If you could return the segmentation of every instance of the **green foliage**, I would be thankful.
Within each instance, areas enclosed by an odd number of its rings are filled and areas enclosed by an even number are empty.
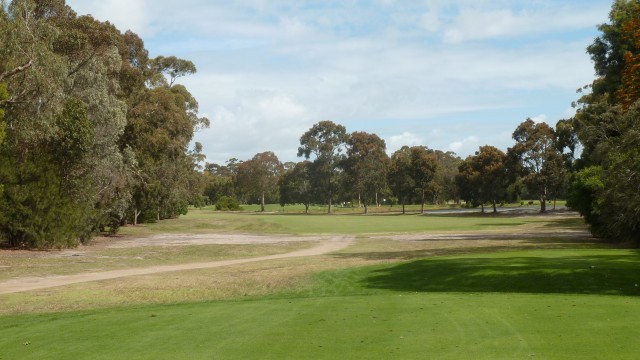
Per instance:
[[[279,176],[283,173],[283,166],[277,157],[273,152],[269,151],[268,152],[258,153],[251,159],[243,162],[238,166],[236,179],[237,183],[236,190],[238,194],[241,194],[243,199],[258,199],[261,206],[261,211],[264,211],[265,198],[273,200],[277,199],[278,184],[277,184]]]
[[[63,248],[77,245],[81,240],[86,240],[91,232],[91,225],[87,221],[87,210],[82,205],[77,203],[66,193],[62,189],[62,180],[59,176],[58,169],[46,160],[31,162],[16,163],[11,157],[0,157],[0,182],[5,185],[5,189],[0,195],[0,241],[13,247],[36,248]]]
[[[313,199],[313,191],[311,187],[310,168],[311,162],[307,160],[302,162],[296,163],[294,167],[285,172],[279,179],[280,206],[284,206],[288,204],[304,204],[305,208],[305,212],[308,212],[311,203]]]
[[[574,118],[573,123],[578,138],[584,147],[578,166],[583,169],[573,179],[569,204],[584,215],[594,234],[606,238],[617,240],[635,241],[640,247],[640,187],[640,157],[638,153],[640,146],[640,126],[638,121],[640,106],[637,74],[640,68],[640,37],[638,15],[640,11],[640,1],[619,1],[613,3],[608,23],[599,27],[601,34],[587,50],[592,57],[596,72],[599,76],[591,85],[592,92],[583,96],[579,102],[580,106]]]
[[[481,147],[474,156],[470,156],[459,166],[459,174],[456,178],[461,193],[461,197],[475,206],[482,205],[486,202],[492,202],[494,211],[497,212],[496,203],[505,200],[507,196],[507,188],[509,184],[506,165],[507,157],[504,153],[495,147],[486,145]]]
[[[389,165],[389,158],[385,151],[386,147],[385,142],[376,135],[363,132],[353,132],[347,142],[348,147],[347,152],[347,157],[344,162],[345,177],[349,190],[354,197],[359,197],[363,202],[365,209],[365,213],[368,213],[369,204],[373,204],[376,196],[382,192],[386,187],[387,174]]]
[[[192,62],[172,57],[159,57],[151,61],[141,39],[132,32],[120,33],[110,22],[101,22],[90,16],[79,16],[61,0],[14,0],[9,3],[2,2],[0,13],[0,112],[0,157],[4,163],[14,167],[10,170],[4,169],[1,187],[6,196],[2,217],[31,228],[49,229],[46,236],[35,230],[18,230],[19,225],[4,224],[3,240],[20,246],[47,247],[87,240],[92,232],[108,227],[115,232],[129,214],[141,214],[149,221],[153,218],[172,218],[186,213],[189,203],[201,195],[204,182],[196,169],[197,162],[202,160],[201,148],[192,154],[187,149],[195,129],[207,126],[209,120],[198,117],[198,103],[183,85],[173,85],[176,78],[196,72]],[[35,224],[49,224],[48,213],[63,217],[58,228]],[[51,186],[41,185],[42,177],[51,179]],[[60,237],[60,240],[39,240],[44,237]],[[33,168],[44,163],[41,174]],[[19,198],[22,187],[29,190]],[[23,203],[40,204],[22,207]],[[68,232],[60,230],[65,228],[75,228]],[[11,127],[3,126],[10,121]]]
[[[313,189],[318,198],[324,198],[328,206],[328,212],[331,213],[332,209],[332,203],[336,194],[339,178],[339,169],[345,158],[345,147],[349,137],[344,126],[328,121],[321,121],[313,126],[301,136],[298,151],[298,157],[303,156],[307,159],[314,158],[309,168],[311,175]]]
[[[242,210],[238,202],[235,198],[228,196],[222,196],[215,204],[216,210],[219,211],[233,211]]]

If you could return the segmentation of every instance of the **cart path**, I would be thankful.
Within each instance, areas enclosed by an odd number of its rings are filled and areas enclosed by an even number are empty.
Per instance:
[[[67,275],[61,275],[42,277],[26,277],[13,279],[6,281],[0,283],[0,295],[62,286],[79,283],[113,279],[131,276],[146,275],[186,270],[203,269],[207,269],[242,264],[263,261],[299,257],[305,257],[325,254],[343,249],[354,243],[354,237],[338,236],[321,240],[319,245],[311,248],[280,254],[252,258],[248,258],[192,263],[173,265],[164,265],[141,268],[133,268],[100,272],[92,272]]]

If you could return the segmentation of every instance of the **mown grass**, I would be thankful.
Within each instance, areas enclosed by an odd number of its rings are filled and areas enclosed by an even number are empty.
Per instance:
[[[126,307],[50,314],[3,316],[0,325],[0,357],[10,359],[68,358],[205,359],[259,358],[263,359],[304,358],[324,359],[347,358],[458,359],[462,358],[485,359],[546,358],[556,359],[595,358],[635,359],[638,352],[640,294],[635,286],[640,272],[640,257],[637,251],[600,249],[563,250],[558,249],[477,254],[420,259],[399,263],[325,271],[315,275],[313,284],[302,291],[290,291],[229,301]]]
[[[327,215],[240,213],[223,213],[207,209],[193,209],[185,216],[140,226],[129,226],[121,228],[121,234],[131,236],[145,236],[161,233],[204,233],[213,232],[222,233],[241,232],[248,233],[308,235],[313,234],[351,234],[398,233],[452,231],[460,232],[467,231],[509,229],[509,231],[529,231],[527,225],[537,225],[565,221],[584,229],[583,223],[579,218],[557,219],[537,215],[523,216],[515,216],[486,214],[444,215],[395,214],[347,215]]]

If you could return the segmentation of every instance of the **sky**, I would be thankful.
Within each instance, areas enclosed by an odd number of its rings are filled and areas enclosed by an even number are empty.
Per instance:
[[[129,29],[141,36],[151,56],[175,56],[193,61],[198,70],[196,74],[179,79],[198,100],[201,115],[210,119],[211,127],[195,134],[194,141],[201,142],[208,162],[223,164],[230,158],[246,160],[263,151],[273,151],[281,161],[302,161],[296,156],[300,137],[316,122],[329,120],[345,126],[348,132],[363,131],[376,134],[385,140],[389,154],[403,146],[423,145],[433,149],[452,151],[464,158],[486,144],[505,150],[514,144],[511,136],[517,125],[528,118],[551,125],[574,114],[571,103],[579,98],[577,89],[592,82],[595,75],[586,48],[598,34],[597,25],[607,21],[612,0],[375,0],[367,1],[345,0],[293,1],[269,0],[66,0],[79,15],[90,14],[99,20],[113,22],[122,32]]]

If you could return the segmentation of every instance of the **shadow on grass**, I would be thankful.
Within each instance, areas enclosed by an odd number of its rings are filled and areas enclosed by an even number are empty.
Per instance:
[[[419,292],[484,292],[531,293],[591,294],[640,296],[640,255],[635,252],[628,255],[601,255],[546,257],[471,256],[450,259],[434,258],[414,261],[371,271],[362,280],[362,286],[372,289]]]

